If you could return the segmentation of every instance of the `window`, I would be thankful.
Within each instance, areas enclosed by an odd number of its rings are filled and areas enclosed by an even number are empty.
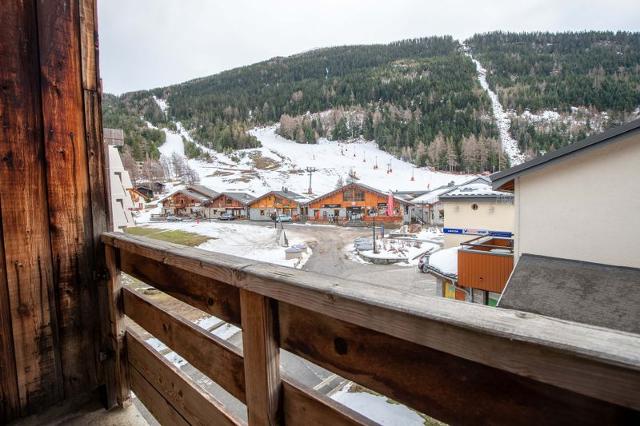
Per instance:
[[[475,202],[474,205],[473,203],[471,207],[474,211],[478,210],[478,206]]]
[[[264,216],[265,215],[265,211],[264,210],[260,210],[260,216]]]
[[[229,198],[225,198],[225,204],[229,205],[232,204],[232,200]]]
[[[344,191],[343,194],[343,201],[364,201],[365,199],[365,192],[354,188],[355,189],[349,189]]]

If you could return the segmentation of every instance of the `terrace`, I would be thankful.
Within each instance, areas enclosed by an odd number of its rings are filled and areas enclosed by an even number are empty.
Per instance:
[[[140,334],[142,329],[161,341],[246,406],[248,425],[285,424],[371,425],[371,420],[303,385],[280,371],[280,353],[285,350],[434,418],[452,424],[637,423],[640,413],[640,335],[510,310],[492,308],[403,292],[331,277],[108,231],[109,208],[102,129],[95,0],[7,2],[0,17],[0,114],[3,119],[0,144],[0,421],[7,422],[50,410],[82,397],[93,398],[102,391],[104,408],[116,411],[130,404],[132,391],[161,424],[241,424],[245,423],[153,348]],[[124,272],[200,310],[242,328],[242,348],[231,345],[121,284]]]

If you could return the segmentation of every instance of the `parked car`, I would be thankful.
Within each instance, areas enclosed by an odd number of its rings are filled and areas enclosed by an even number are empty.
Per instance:
[[[174,215],[170,215],[166,217],[166,221],[171,222],[178,222],[183,220],[183,219]]]
[[[419,271],[423,273],[427,273],[427,269],[429,257],[429,253],[426,253],[419,258],[418,269]]]
[[[292,217],[288,215],[282,214],[280,215],[278,215],[276,219],[279,222],[292,222]]]
[[[220,215],[218,219],[221,220],[235,220],[235,216],[231,213],[226,212],[221,215]]]

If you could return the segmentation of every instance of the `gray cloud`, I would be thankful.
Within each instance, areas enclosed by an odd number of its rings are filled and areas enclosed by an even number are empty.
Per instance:
[[[640,20],[640,4],[635,0],[618,0],[597,2],[545,0],[522,2],[510,0],[448,1],[393,0],[383,1],[361,0],[128,0],[99,0],[100,59],[101,71],[105,91],[115,93],[163,86],[249,64],[276,56],[284,56],[319,47],[349,44],[387,42],[406,38],[449,34],[461,40],[475,33],[501,29],[510,31],[621,30],[637,31]]]

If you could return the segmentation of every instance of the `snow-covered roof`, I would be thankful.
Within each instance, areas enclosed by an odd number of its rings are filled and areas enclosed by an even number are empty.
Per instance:
[[[201,194],[209,198],[213,199],[221,195],[217,192],[203,185],[194,185],[196,184],[187,186],[187,190]]]
[[[480,183],[471,183],[473,184],[462,185],[440,196],[442,200],[446,199],[481,198],[513,198],[513,194],[511,193],[493,190],[490,184]]]
[[[179,193],[180,193],[186,196],[197,200],[201,202],[204,202],[210,200],[211,198],[202,194],[198,192],[193,191],[189,189],[180,189],[159,200],[159,202],[162,202],[170,198]]]
[[[458,254],[459,246],[449,248],[437,251],[429,256],[429,263],[428,267],[435,272],[447,276],[457,279],[458,267]]]
[[[451,186],[447,185],[447,186],[440,187],[435,189],[412,200],[413,204],[433,204],[439,200],[439,196],[451,190],[455,189],[455,186]]]

